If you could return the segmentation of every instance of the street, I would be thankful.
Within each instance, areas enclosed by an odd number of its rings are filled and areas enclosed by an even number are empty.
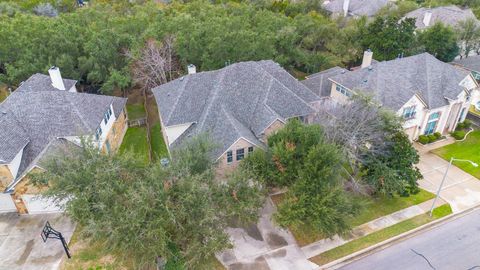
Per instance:
[[[471,213],[414,237],[399,243],[340,268],[343,270],[361,270],[365,269],[372,270],[408,270],[422,270],[426,269],[447,270],[480,269],[480,251],[478,243],[480,243],[480,208]]]

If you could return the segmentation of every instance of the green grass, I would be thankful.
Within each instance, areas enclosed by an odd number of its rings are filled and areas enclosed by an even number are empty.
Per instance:
[[[432,152],[448,161],[453,157],[459,159],[466,159],[480,164],[480,131],[475,131],[470,133],[465,141],[459,142],[454,143],[435,150]],[[454,166],[455,165],[463,170],[468,173],[476,177],[476,178],[480,178],[480,167],[476,168],[467,162],[454,162]]]
[[[151,128],[151,134],[150,134],[153,157],[158,158],[156,157],[161,158],[168,157],[168,150],[161,132],[161,126],[159,122],[156,122]]]
[[[312,261],[320,265],[336,260],[363,249],[386,240],[393,237],[423,225],[452,213],[451,207],[447,204],[434,209],[432,217],[427,214],[423,214],[404,221],[394,225],[357,239],[338,247],[334,248],[310,259]]]
[[[149,163],[149,156],[148,154],[149,150],[147,138],[147,131],[146,127],[131,127],[128,128],[123,140],[122,144],[120,147],[120,154],[130,151],[134,153],[138,157],[145,161],[146,164]]]
[[[395,196],[393,197],[386,197],[372,198],[368,197],[357,198],[358,202],[364,205],[364,206],[359,214],[350,220],[351,227],[355,227],[375,219],[395,212],[408,207],[419,204],[434,198],[434,194],[428,192],[421,189],[419,193],[406,197]],[[322,239],[325,237],[309,226],[303,226],[298,228],[289,228],[300,246],[304,246]],[[272,196],[272,199],[276,205],[280,204],[283,194]]]
[[[146,115],[144,104],[140,103],[136,104],[127,104],[127,110],[128,116],[130,120],[135,120],[140,118],[144,118]]]

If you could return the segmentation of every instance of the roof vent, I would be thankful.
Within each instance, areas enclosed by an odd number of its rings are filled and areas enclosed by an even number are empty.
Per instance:
[[[365,83],[369,81],[366,79],[363,80],[364,84]]]
[[[373,70],[373,67],[370,65],[368,68],[369,71]]]
[[[178,79],[181,81],[183,81],[184,77],[183,76]]]

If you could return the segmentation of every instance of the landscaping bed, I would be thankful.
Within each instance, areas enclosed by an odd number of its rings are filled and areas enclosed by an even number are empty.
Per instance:
[[[462,140],[466,137],[465,136],[470,130],[472,124],[470,120],[467,119],[463,121],[465,122],[459,123],[458,123],[456,128],[454,132],[451,133],[452,137],[453,137],[457,140]]]
[[[411,206],[416,205],[434,198],[434,194],[428,192],[424,190],[420,190],[417,194],[406,197],[395,196],[393,197],[381,197],[377,198],[361,197],[357,198],[364,206],[361,212],[350,221],[351,226],[355,227],[381,217],[395,212]],[[307,226],[303,226],[302,228],[289,228],[296,240],[299,246],[305,246],[325,238],[324,236],[317,233],[314,229]],[[273,202],[277,205],[283,200],[283,194],[279,194],[271,196]]]
[[[409,231],[432,221],[448,215],[452,213],[451,207],[447,204],[434,209],[432,217],[430,217],[428,213],[420,215],[391,226],[368,235],[354,240],[343,245],[330,250],[311,258],[310,260],[318,265],[322,265],[333,261],[381,242],[393,237]]]
[[[439,156],[448,161],[453,157],[459,159],[465,159],[470,160],[476,163],[480,163],[480,131],[472,131],[469,135],[464,141],[454,143],[434,150],[432,152]],[[480,167],[475,167],[467,162],[459,162],[454,165],[477,178],[480,178]]]
[[[420,135],[418,138],[418,142],[423,145],[424,145],[435,142],[439,140],[446,138],[440,134],[442,133],[436,132],[434,134],[426,135]]]

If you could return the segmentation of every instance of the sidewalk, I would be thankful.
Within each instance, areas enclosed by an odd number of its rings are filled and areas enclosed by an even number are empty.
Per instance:
[[[414,217],[428,212],[433,204],[433,198],[432,200],[426,201],[420,204],[409,207],[385,216],[376,219],[359,226],[353,229],[351,237],[347,239],[345,239],[339,236],[336,236],[331,239],[323,239],[321,240],[301,248],[307,258],[311,258],[332,249],[354,240],[391,226]],[[446,202],[441,199],[437,201],[435,208],[446,203]]]

